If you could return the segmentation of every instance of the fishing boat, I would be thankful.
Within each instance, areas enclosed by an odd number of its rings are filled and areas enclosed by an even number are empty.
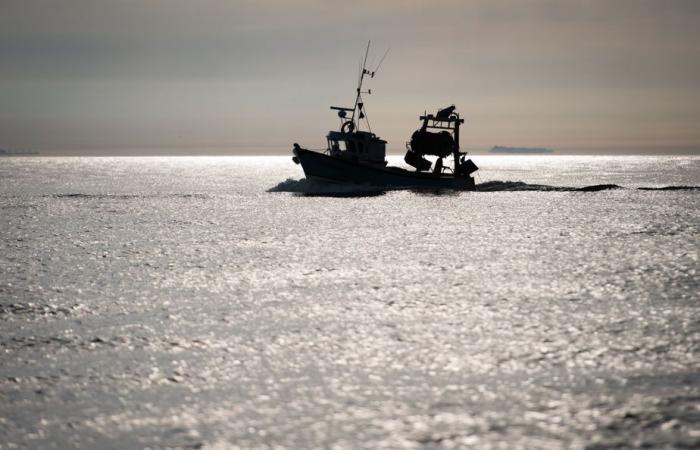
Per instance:
[[[457,112],[454,105],[440,109],[434,114],[425,113],[419,117],[422,126],[413,133],[410,141],[406,143],[406,153],[403,160],[413,169],[389,166],[386,160],[386,141],[372,132],[362,94],[371,94],[371,90],[363,91],[363,82],[367,76],[373,78],[384,59],[386,53],[374,70],[370,71],[366,67],[370,44],[368,43],[361,68],[353,107],[331,106],[341,120],[338,131],[330,131],[326,137],[327,147],[322,150],[309,150],[295,143],[293,147],[293,162],[301,165],[307,179],[323,182],[365,185],[396,189],[402,188],[474,190],[475,184],[472,174],[479,168],[459,149],[460,126],[465,122]],[[360,130],[363,119],[367,130]],[[427,157],[435,157],[434,162]]]

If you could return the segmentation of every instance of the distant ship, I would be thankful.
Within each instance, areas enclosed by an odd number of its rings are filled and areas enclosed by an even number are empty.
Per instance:
[[[464,122],[456,111],[454,105],[438,110],[436,114],[425,114],[419,117],[422,122],[421,128],[413,133],[404,158],[405,162],[416,169],[414,171],[386,165],[386,141],[371,132],[362,95],[371,94],[371,90],[362,91],[362,83],[367,74],[372,79],[384,59],[383,57],[373,72],[365,68],[369,49],[368,44],[356,91],[355,105],[351,108],[332,106],[340,119],[339,131],[330,131],[326,137],[327,148],[317,151],[306,149],[295,143],[293,150],[293,161],[301,166],[307,178],[324,182],[343,183],[399,188],[475,190],[475,183],[472,175],[478,168],[459,148],[459,128]],[[368,131],[360,131],[360,119],[365,119]],[[443,163],[443,158],[451,157],[452,167]],[[427,154],[438,158],[434,163],[425,158]]]
[[[542,154],[553,153],[553,150],[545,148],[533,147],[515,147],[499,146],[495,146],[490,149],[490,153],[520,154]]]

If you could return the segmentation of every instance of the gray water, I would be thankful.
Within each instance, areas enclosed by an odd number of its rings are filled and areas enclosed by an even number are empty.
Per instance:
[[[641,190],[637,189],[700,185],[700,157],[477,156],[479,192],[351,192],[309,184],[289,158],[0,158],[0,448],[370,449],[692,447],[700,446],[699,190]]]

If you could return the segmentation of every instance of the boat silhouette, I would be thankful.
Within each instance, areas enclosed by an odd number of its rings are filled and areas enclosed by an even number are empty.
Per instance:
[[[460,125],[464,123],[454,105],[439,110],[434,114],[425,113],[418,118],[422,121],[421,128],[415,131],[406,146],[407,150],[403,160],[414,169],[388,166],[386,159],[386,142],[371,131],[362,94],[371,94],[371,90],[362,91],[363,83],[366,76],[373,78],[384,59],[383,57],[374,71],[365,68],[370,45],[369,42],[359,76],[354,107],[331,106],[341,120],[338,131],[330,131],[326,137],[327,147],[321,151],[306,149],[295,143],[293,149],[293,161],[301,166],[307,178],[316,181],[332,183],[343,183],[395,188],[475,190],[475,183],[472,175],[478,168],[459,148]],[[363,118],[368,130],[359,129]],[[452,160],[451,166],[443,162],[447,157]],[[437,157],[433,164],[427,156]]]

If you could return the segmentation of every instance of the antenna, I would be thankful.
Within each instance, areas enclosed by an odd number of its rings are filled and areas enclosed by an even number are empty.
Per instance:
[[[384,54],[380,60],[374,71],[371,72],[371,77],[373,78],[375,74],[378,70],[381,65],[389,52],[390,48],[389,46]]]

